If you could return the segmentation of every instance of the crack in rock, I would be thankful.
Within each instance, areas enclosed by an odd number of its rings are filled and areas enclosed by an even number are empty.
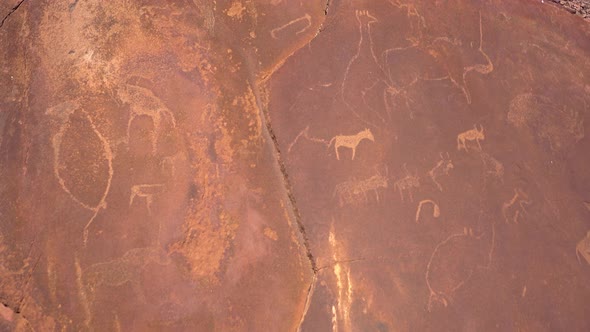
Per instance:
[[[12,8],[11,9],[2,20],[0,23],[0,28],[2,28],[5,22],[8,18],[9,17],[25,2],[25,0],[21,0]]]

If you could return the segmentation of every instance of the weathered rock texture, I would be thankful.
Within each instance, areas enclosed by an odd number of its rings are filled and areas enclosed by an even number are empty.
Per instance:
[[[0,168],[0,329],[22,331],[226,331],[589,330],[590,222],[590,26],[580,18],[542,2],[501,0],[481,1],[342,1],[231,0],[41,1],[25,0],[0,3]]]

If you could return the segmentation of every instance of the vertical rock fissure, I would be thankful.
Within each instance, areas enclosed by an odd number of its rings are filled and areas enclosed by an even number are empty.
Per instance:
[[[268,111],[264,106],[260,99],[260,93],[259,88],[255,82],[251,82],[253,92],[256,99],[257,106],[261,114],[262,126],[265,133],[272,142],[274,152],[274,156],[281,173],[282,180],[288,199],[289,207],[293,214],[300,235],[302,239],[306,255],[310,263],[314,277],[318,270],[315,258],[312,254],[305,228],[305,227],[302,221],[300,212],[298,208],[292,185],[281,153],[279,143],[272,127]]]

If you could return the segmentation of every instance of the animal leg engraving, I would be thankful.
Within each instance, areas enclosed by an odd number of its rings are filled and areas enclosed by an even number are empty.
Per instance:
[[[356,134],[348,136],[343,135],[339,135],[335,136],[329,141],[328,146],[329,148],[334,142],[335,153],[336,151],[337,160],[340,160],[339,155],[339,147],[345,147],[352,149],[352,160],[354,160],[356,149],[358,145],[361,141],[365,139],[369,140],[373,142],[375,141],[374,137],[370,129],[366,129]]]
[[[160,193],[165,185],[161,184],[143,184],[141,185],[136,185],[132,186],[129,205],[132,206],[135,197],[140,197],[145,199],[148,213],[151,216],[152,211],[151,208],[153,201],[153,196]]]
[[[479,130],[475,124],[474,129],[469,130],[462,133],[458,134],[457,139],[457,148],[460,152],[461,149],[468,151],[468,147],[466,143],[469,141],[475,141],[477,144],[480,151],[483,149],[480,144],[480,140],[485,140],[484,128],[481,124]]]
[[[422,207],[424,204],[428,204],[429,203],[433,205],[433,216],[434,218],[438,218],[440,215],[440,209],[437,203],[433,201],[428,199],[429,200],[424,200],[420,201],[418,206],[415,218],[416,223],[418,223]]]
[[[421,185],[417,173],[414,175],[410,175],[404,163],[404,167],[406,175],[404,178],[402,178],[394,183],[394,189],[397,189],[399,191],[402,201],[404,201],[404,190],[409,194],[410,202],[413,202],[413,190]]]

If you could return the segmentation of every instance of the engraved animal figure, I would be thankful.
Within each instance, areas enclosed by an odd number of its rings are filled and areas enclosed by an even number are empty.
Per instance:
[[[404,201],[404,191],[407,191],[411,202],[413,202],[413,189],[420,186],[419,178],[416,173],[415,175],[410,175],[406,168],[405,170],[407,175],[394,183],[394,189],[397,189],[399,191],[402,201]],[[405,164],[404,167],[405,168]]]
[[[157,248],[147,248],[138,248],[132,249],[127,252],[121,257],[107,262],[99,263],[90,266],[82,273],[85,286],[88,290],[87,294],[91,305],[94,300],[94,296],[98,288],[106,286],[111,287],[118,287],[130,282],[139,299],[146,300],[140,285],[141,276],[145,268],[148,264],[157,264],[163,266],[169,264],[168,258],[163,251]]]
[[[144,184],[140,185],[136,185],[132,186],[129,205],[132,206],[135,197],[145,198],[148,212],[149,215],[151,215],[151,208],[153,201],[153,196],[162,192],[164,185],[162,184]]]
[[[577,243],[576,248],[576,255],[579,262],[581,263],[581,261],[580,256],[584,258],[589,265],[590,263],[590,231],[588,231],[585,238],[584,238]]]
[[[428,174],[437,187],[442,193],[443,189],[441,185],[437,180],[437,178],[444,175],[448,175],[449,171],[454,168],[454,166],[450,158],[448,153],[446,153],[446,157],[441,153],[440,155],[441,159],[428,173]]]
[[[332,141],[334,143],[335,150],[338,161],[339,159],[340,161],[338,148],[342,147],[346,147],[352,149],[352,160],[354,160],[355,156],[356,149],[359,143],[364,139],[366,139],[374,142],[375,140],[373,135],[370,129],[366,129],[356,134],[348,136],[342,135],[338,135],[332,138],[329,143],[328,147],[332,145]]]
[[[514,196],[508,201],[503,204],[502,209],[502,213],[505,219],[505,222],[508,223],[511,221],[516,224],[518,223],[518,220],[522,213],[526,213],[526,205],[530,205],[532,202],[529,198],[527,194],[520,189],[515,187],[514,192]]]
[[[379,201],[379,194],[378,189],[388,187],[388,179],[385,177],[378,174],[361,181],[351,180],[340,183],[336,185],[333,196],[338,196],[340,206],[356,202],[359,198],[368,199],[367,192],[374,191],[376,196],[376,200]]]
[[[482,150],[480,143],[481,140],[485,140],[484,128],[481,124],[479,130],[476,125],[474,125],[474,129],[468,130],[462,133],[457,136],[457,149],[459,150],[463,149],[468,152],[468,148],[466,144],[468,141],[475,141],[477,144],[480,151]]]
[[[415,218],[416,223],[418,223],[422,207],[424,204],[428,204],[429,203],[433,205],[433,216],[434,218],[438,218],[440,215],[440,209],[437,203],[431,200],[427,199],[428,200],[424,200],[420,201],[418,206]]]
[[[150,134],[150,139],[152,147],[152,153],[155,154],[157,147],[157,142],[161,127],[163,118],[168,117],[172,127],[176,127],[176,121],[174,115],[154,93],[148,89],[138,86],[126,84],[126,86],[118,91],[119,98],[124,102],[130,104],[130,114],[127,126],[127,141],[129,144],[130,131],[132,122],[136,117],[144,115],[150,117],[153,123],[153,129]]]
[[[426,284],[430,294],[428,301],[428,311],[431,312],[433,307],[437,302],[447,307],[454,293],[468,282],[473,275],[476,267],[476,258],[473,254],[472,250],[476,248],[483,234],[475,235],[471,228],[464,228],[462,233],[453,234],[448,237],[436,245],[428,262],[426,269],[425,278]],[[459,248],[465,248],[465,245],[472,249],[458,251]]]
[[[495,178],[498,182],[503,182],[504,171],[505,172],[503,164],[495,158],[490,155],[486,153],[481,153],[481,157],[484,169],[484,175],[486,178],[490,177]]]

